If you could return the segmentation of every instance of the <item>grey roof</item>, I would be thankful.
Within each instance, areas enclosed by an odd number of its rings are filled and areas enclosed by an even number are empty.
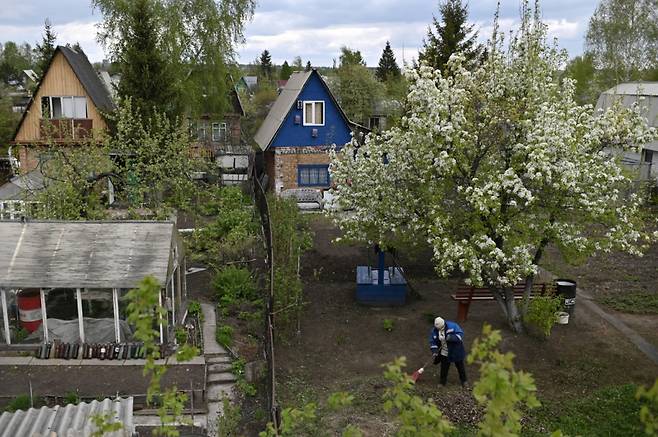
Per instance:
[[[32,408],[26,411],[18,410],[12,413],[6,411],[0,415],[0,437],[89,437],[97,430],[92,421],[92,417],[98,415],[111,415],[113,422],[119,422],[123,424],[122,430],[102,434],[106,437],[132,437],[135,431],[133,420],[133,397],[113,399],[106,399],[99,401],[95,400],[89,403],[82,402],[77,405],[69,404],[65,406],[43,407],[38,409]]]
[[[25,200],[31,197],[32,193],[40,190],[44,188],[44,176],[38,168],[25,174],[13,177],[6,183],[0,186],[0,200]]]
[[[280,127],[307,81],[311,77],[313,70],[306,72],[293,72],[286,85],[282,90],[277,99],[264,120],[254,138],[263,151],[267,148],[278,131]]]
[[[243,76],[243,78],[242,78],[249,89],[253,89],[258,83],[258,76]]]
[[[652,96],[658,96],[658,82],[628,82],[624,83],[621,83],[603,92],[605,94],[629,95]]]
[[[174,243],[174,224],[170,222],[140,221],[33,221],[23,222],[0,221],[0,287],[13,288],[48,288],[52,287],[91,288],[134,288],[146,275],[153,275],[161,284],[165,284],[170,264],[171,248]]]
[[[108,90],[103,82],[92,66],[84,52],[76,50],[72,48],[64,46],[60,46],[56,49],[61,51],[71,66],[80,81],[94,103],[96,107],[103,111],[108,112],[114,110],[114,104]]]

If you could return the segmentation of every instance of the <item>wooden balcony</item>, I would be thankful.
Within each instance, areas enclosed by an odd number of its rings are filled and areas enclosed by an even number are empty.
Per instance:
[[[40,137],[42,140],[51,139],[59,141],[67,141],[79,139],[85,139],[91,137],[93,126],[93,119],[81,119],[63,118],[61,119],[40,119]]]

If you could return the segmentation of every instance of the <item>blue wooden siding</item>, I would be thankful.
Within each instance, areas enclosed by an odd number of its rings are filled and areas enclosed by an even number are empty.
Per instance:
[[[351,141],[351,131],[349,126],[318,76],[315,72],[309,79],[296,100],[311,101],[325,101],[325,126],[303,126],[303,109],[297,109],[297,101],[293,105],[272,142],[271,147],[326,146],[335,144],[339,147]],[[312,136],[313,128],[318,130],[317,138]],[[299,116],[300,124],[295,124],[295,116]]]

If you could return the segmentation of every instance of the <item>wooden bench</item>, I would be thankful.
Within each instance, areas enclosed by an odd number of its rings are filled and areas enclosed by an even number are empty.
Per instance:
[[[487,301],[495,299],[493,294],[489,288],[483,287],[476,287],[461,283],[458,287],[456,292],[451,295],[452,299],[458,302],[458,308],[457,321],[460,322],[466,321],[470,305],[472,301]],[[539,283],[533,284],[530,297],[537,295],[550,295],[556,293],[556,289],[555,284]],[[514,299],[522,299],[524,294],[525,284],[518,284],[513,287]]]

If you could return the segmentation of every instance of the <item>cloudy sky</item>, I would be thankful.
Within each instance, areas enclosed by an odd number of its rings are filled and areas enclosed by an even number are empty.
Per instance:
[[[246,43],[238,47],[241,63],[250,63],[265,49],[269,49],[276,64],[301,56],[305,63],[308,59],[315,65],[331,66],[333,58],[337,58],[341,46],[345,45],[363,52],[368,65],[376,65],[386,40],[390,40],[399,62],[404,58],[408,61],[416,57],[432,15],[438,13],[437,0],[260,0],[254,18],[246,27]],[[92,61],[102,60],[105,54],[95,41],[96,24],[101,18],[98,12],[91,9],[90,0],[0,0],[0,40],[28,41],[31,45],[40,40],[44,20],[47,16],[53,24],[60,44],[79,42]],[[566,48],[572,56],[581,53],[588,21],[599,0],[542,0],[543,20],[549,25],[550,35],[559,39],[560,46]],[[491,32],[491,24],[497,0],[470,0],[470,19],[480,31],[480,39],[485,40]],[[501,29],[510,29],[518,22],[519,0],[501,0]]]

